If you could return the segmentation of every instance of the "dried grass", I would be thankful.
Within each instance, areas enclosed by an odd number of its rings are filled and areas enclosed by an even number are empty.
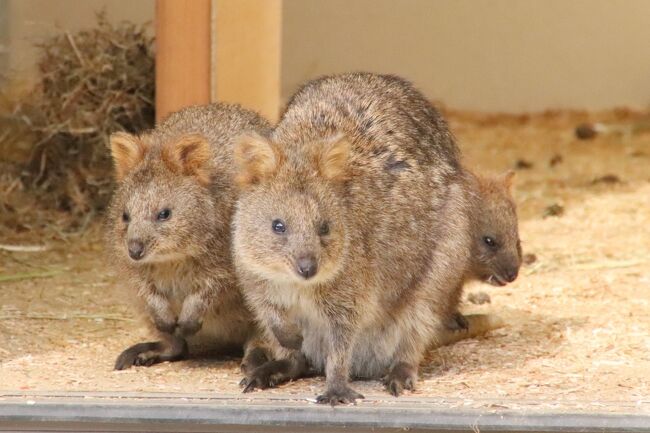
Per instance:
[[[122,130],[133,132],[152,127],[154,122],[154,69],[153,38],[146,34],[146,27],[126,22],[116,25],[109,23],[104,13],[98,13],[96,27],[75,33],[63,32],[39,44],[40,56],[38,63],[39,81],[29,94],[16,104],[11,111],[0,119],[3,131],[0,135],[0,149],[7,159],[11,160],[12,153],[27,149],[26,161],[21,168],[20,177],[26,188],[35,191],[45,206],[72,212],[77,215],[104,208],[111,190],[111,162],[106,144],[110,133]]]

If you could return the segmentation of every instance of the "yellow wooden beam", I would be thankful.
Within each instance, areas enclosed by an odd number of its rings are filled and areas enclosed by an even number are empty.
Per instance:
[[[280,108],[281,86],[280,76],[281,70],[281,36],[282,0],[214,0],[213,33],[213,100],[239,103],[248,108],[254,109],[272,121],[277,120]]]
[[[156,0],[156,117],[159,121],[172,112],[189,105],[209,103],[211,98],[211,0]]]

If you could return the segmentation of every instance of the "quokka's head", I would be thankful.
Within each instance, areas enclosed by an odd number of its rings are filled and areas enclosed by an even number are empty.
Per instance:
[[[284,146],[260,135],[248,134],[240,138],[235,145],[234,156],[238,172],[237,179],[240,189],[240,195],[234,219],[234,249],[238,265],[264,279],[277,282],[307,285],[323,283],[333,278],[341,268],[345,260],[348,241],[348,230],[343,202],[348,172],[348,160],[350,145],[345,137],[338,135],[297,147]]]
[[[473,237],[474,273],[477,278],[494,285],[505,285],[516,280],[521,265],[522,253],[518,229],[518,223],[515,203],[510,191],[515,173],[511,171],[497,178],[479,178],[480,210],[476,216]]]
[[[110,139],[111,154],[114,162],[117,187],[109,212],[110,240],[117,254],[135,265],[140,264],[173,261],[200,254],[205,251],[207,234],[210,229],[209,218],[214,211],[214,205],[209,190],[211,179],[211,150],[205,138],[199,135],[187,135],[160,142],[151,135],[136,136],[125,133],[114,133]]]

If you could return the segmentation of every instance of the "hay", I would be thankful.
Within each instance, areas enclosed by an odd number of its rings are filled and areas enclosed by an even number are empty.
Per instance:
[[[152,127],[154,123],[154,69],[153,38],[147,35],[145,27],[126,22],[115,25],[108,22],[104,13],[98,13],[96,27],[75,33],[63,32],[39,44],[40,56],[38,63],[39,81],[29,94],[14,106],[10,113],[1,119],[4,131],[0,138],[0,149],[19,147],[27,140],[29,152],[20,176],[27,188],[36,192],[45,205],[62,210],[71,211],[76,215],[104,208],[111,190],[111,162],[106,144],[110,133],[122,130],[133,132]]]
[[[0,275],[0,282],[18,281],[28,279],[49,278],[63,273],[63,270],[52,270],[54,271],[38,272],[27,272],[8,275]]]
[[[47,246],[43,245],[20,245],[0,244],[0,250],[12,252],[42,252],[47,250]]]

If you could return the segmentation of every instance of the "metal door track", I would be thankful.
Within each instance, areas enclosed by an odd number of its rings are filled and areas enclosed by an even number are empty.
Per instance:
[[[38,394],[0,393],[0,431],[20,431],[43,432],[61,431],[88,432],[366,432],[395,432],[399,431],[428,432],[650,432],[650,413],[616,414],[550,413],[546,411],[454,408],[420,398],[400,398],[393,401],[381,400],[367,400],[355,406],[332,407],[317,405],[295,396],[276,398],[184,394],[104,393],[68,393]]]

